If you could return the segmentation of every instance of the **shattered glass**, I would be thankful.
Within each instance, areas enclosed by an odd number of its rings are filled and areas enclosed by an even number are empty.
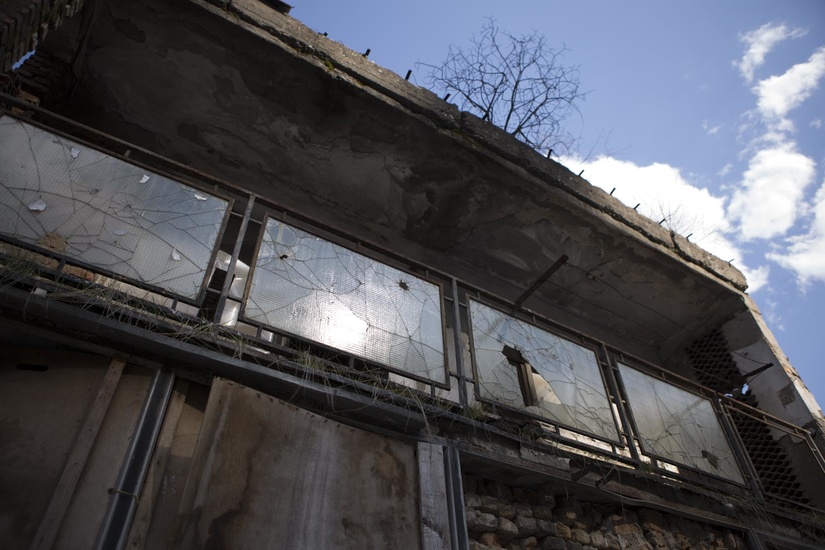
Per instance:
[[[442,327],[440,290],[438,286],[273,219],[268,219],[260,248],[244,313],[246,318],[306,338],[432,381],[446,382]]]
[[[566,427],[613,441],[619,442],[619,434],[595,353],[589,349],[472,300],[470,304],[474,353],[479,385],[480,396],[516,408],[522,409]],[[516,349],[527,362],[531,379],[527,384],[535,394],[525,398],[517,369],[505,354],[505,346]]]
[[[143,283],[163,288],[182,297],[195,299],[199,294],[228,205],[226,201],[8,116],[2,116],[0,123],[0,232]]]
[[[620,363],[619,368],[644,452],[678,464],[684,465],[740,483],[744,481],[731,448],[712,405],[708,399],[694,394]]]

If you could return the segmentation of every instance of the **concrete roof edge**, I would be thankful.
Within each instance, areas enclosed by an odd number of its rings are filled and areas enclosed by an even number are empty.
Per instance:
[[[319,34],[294,18],[280,13],[258,0],[190,0],[214,12],[216,6],[244,24],[260,29],[300,54],[316,58],[333,70],[340,71],[377,94],[384,96],[414,114],[430,120],[437,128],[458,134],[485,150],[515,164],[547,184],[559,188],[578,200],[616,220],[646,239],[652,244],[666,248],[686,262],[731,285],[739,291],[745,291],[748,285],[743,274],[735,267],[635,211],[554,160],[546,158],[508,133],[443,100],[428,90],[407,81],[392,71],[379,66],[342,44]]]

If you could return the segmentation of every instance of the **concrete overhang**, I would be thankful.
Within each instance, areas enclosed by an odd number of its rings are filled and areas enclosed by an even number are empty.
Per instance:
[[[75,93],[57,110],[80,122],[233,183],[352,236],[434,268],[510,301],[515,300],[564,254],[570,260],[523,304],[526,308],[647,360],[665,362],[671,352],[747,309],[743,301],[744,277],[734,268],[630,209],[552,160],[547,159],[498,130],[297,22],[254,0],[211,3],[114,0],[89,4],[94,13],[79,58]]]

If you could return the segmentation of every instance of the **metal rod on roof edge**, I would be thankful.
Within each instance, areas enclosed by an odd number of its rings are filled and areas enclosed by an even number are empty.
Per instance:
[[[368,57],[371,52],[371,50],[370,48],[366,48],[368,49],[362,54],[364,58]]]
[[[581,176],[585,170],[583,169],[579,172],[578,176],[581,177]]]
[[[616,189],[616,187],[614,187],[610,192],[609,194],[612,196]]]
[[[636,203],[638,204],[634,206],[633,209],[636,210],[637,210],[640,205],[640,203]]]
[[[447,93],[444,97],[443,99],[444,101],[448,100],[451,95],[451,93]]]
[[[536,282],[514,301],[515,308],[519,308],[524,301],[531,295],[560,268],[565,265],[569,258],[566,254],[562,254],[556,261]]]
[[[407,71],[405,78],[405,80],[409,80],[410,77],[412,73],[412,71],[411,69]]]

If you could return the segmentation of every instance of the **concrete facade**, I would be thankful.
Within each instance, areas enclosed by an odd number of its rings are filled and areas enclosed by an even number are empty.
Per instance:
[[[0,155],[0,263],[0,382],[0,539],[10,548],[685,548],[818,548],[825,542],[823,413],[779,348],[736,269],[641,215],[507,135],[257,0],[211,1],[87,0],[41,37],[36,54],[16,75],[15,93],[0,95],[0,136],[18,136]],[[0,43],[6,57],[20,54],[11,44],[38,31],[43,14],[58,4],[0,7],[0,22],[16,21]],[[34,94],[42,108],[18,99]]]

